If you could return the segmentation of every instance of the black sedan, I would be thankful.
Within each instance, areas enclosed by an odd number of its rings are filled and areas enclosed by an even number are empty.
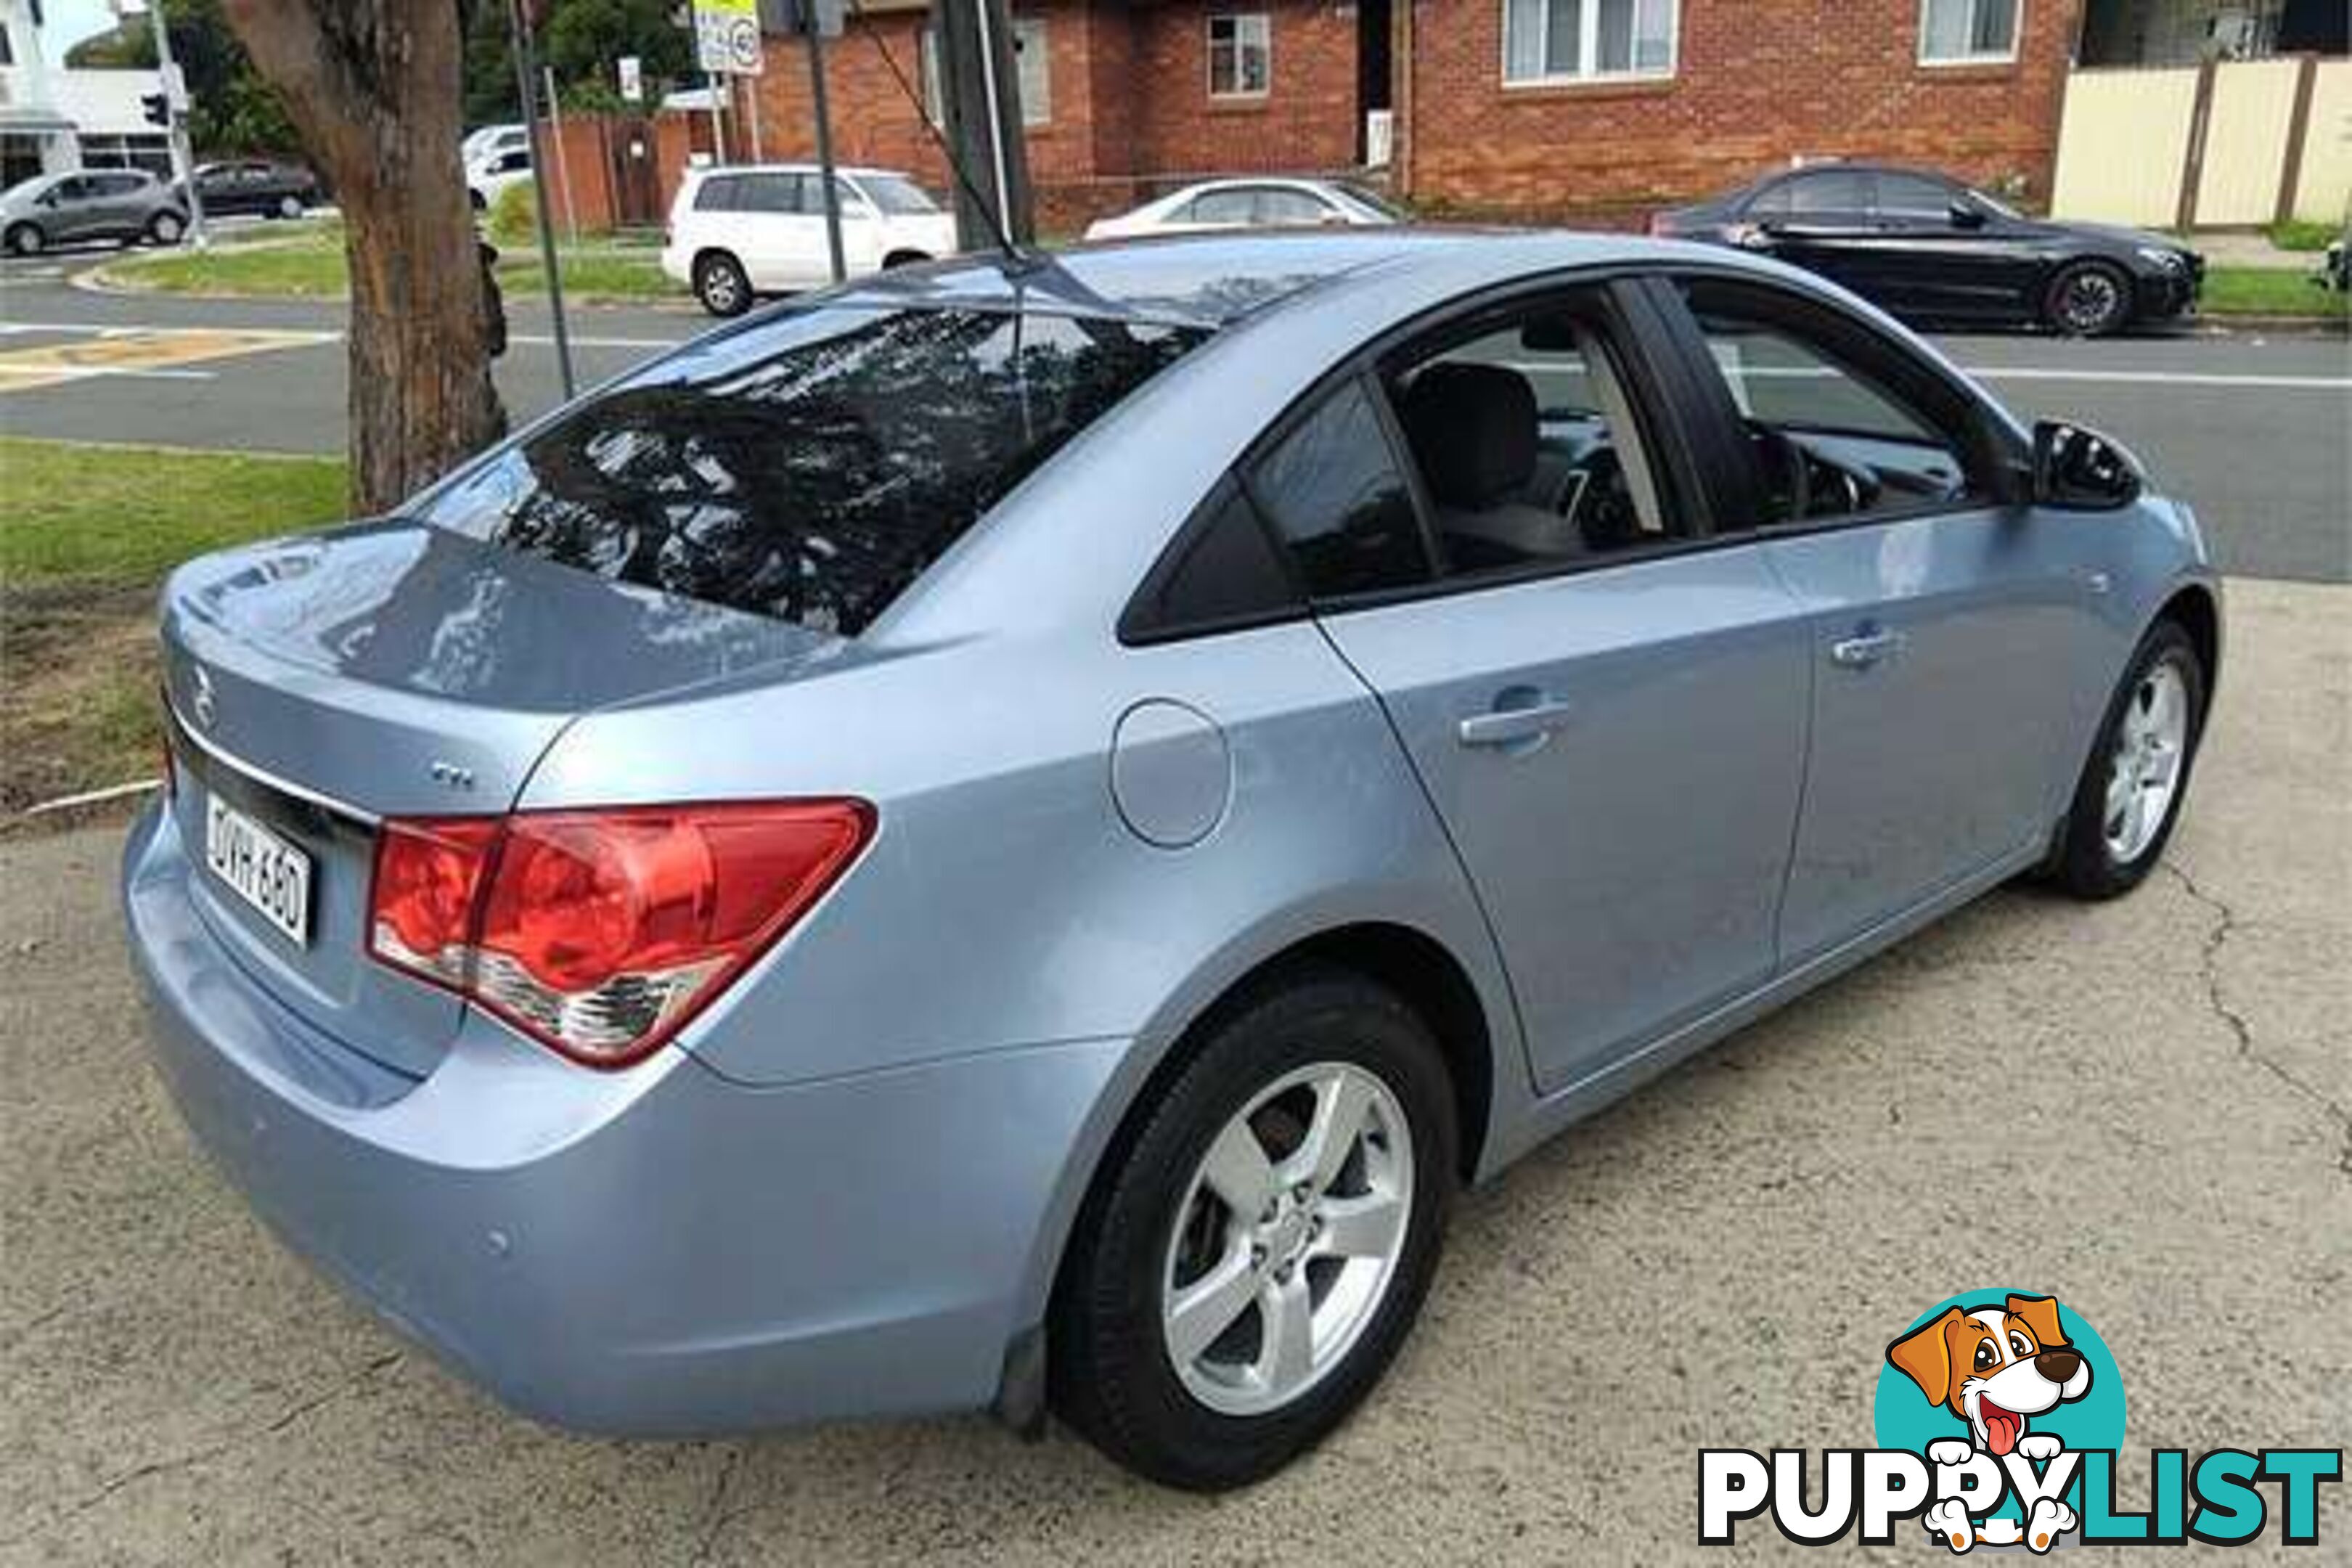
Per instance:
[[[299,165],[250,159],[204,163],[193,170],[194,184],[207,216],[250,214],[286,218],[297,217],[321,199],[318,181],[310,170]]]
[[[2167,237],[2117,227],[2028,218],[1990,196],[1937,173],[1839,163],[1776,174],[1727,195],[1653,216],[1654,235],[1711,241],[1767,254],[1822,274],[1907,319],[1949,324],[2039,324],[2073,335],[2097,335],[2193,310],[2202,281],[2203,258]]]

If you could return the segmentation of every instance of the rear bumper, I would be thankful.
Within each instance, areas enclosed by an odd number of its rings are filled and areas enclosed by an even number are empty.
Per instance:
[[[618,1075],[577,1069],[477,1018],[429,1078],[407,1080],[322,1037],[257,987],[210,934],[189,895],[190,867],[168,818],[150,810],[130,836],[121,885],[131,952],[151,1004],[153,1053],[189,1129],[281,1239],[394,1325],[517,1410],[563,1426],[617,1435],[703,1436],[824,1418],[981,1407],[996,1396],[1008,1343],[1026,1326],[1072,1150],[1126,1043],[1099,1041],[1005,1050],[788,1087],[754,1089],[731,1083],[677,1049]]]

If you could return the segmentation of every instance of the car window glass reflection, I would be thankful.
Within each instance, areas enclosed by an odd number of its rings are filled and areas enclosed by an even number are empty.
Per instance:
[[[854,637],[1033,468],[1205,334],[1188,328],[1010,311],[842,309],[787,319],[773,329],[732,335],[588,402],[511,447],[436,501],[427,521],[601,575]]]

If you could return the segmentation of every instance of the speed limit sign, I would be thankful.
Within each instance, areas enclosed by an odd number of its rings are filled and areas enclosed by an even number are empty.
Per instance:
[[[696,0],[694,14],[698,65],[703,71],[739,75],[760,75],[763,67],[763,53],[757,0]]]

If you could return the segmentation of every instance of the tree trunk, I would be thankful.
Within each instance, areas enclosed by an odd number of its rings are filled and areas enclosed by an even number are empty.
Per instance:
[[[415,0],[389,5],[361,0],[224,0],[226,15],[260,71],[280,90],[304,147],[326,178],[343,214],[351,296],[348,412],[352,501],[361,514],[385,511],[503,433],[507,417],[490,377],[484,276],[460,160],[463,20],[459,0]]]

